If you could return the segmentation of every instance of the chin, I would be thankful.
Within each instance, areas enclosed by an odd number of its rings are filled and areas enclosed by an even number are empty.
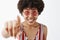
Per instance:
[[[34,23],[35,22],[30,23],[29,21],[28,23],[29,25],[33,25]]]

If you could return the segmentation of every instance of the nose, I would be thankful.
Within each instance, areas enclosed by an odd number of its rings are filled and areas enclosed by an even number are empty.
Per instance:
[[[29,18],[33,18],[32,12],[31,10],[29,17]]]

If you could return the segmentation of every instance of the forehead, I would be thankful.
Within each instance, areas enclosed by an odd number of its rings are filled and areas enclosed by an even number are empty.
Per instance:
[[[23,10],[37,10],[37,8],[26,8]]]

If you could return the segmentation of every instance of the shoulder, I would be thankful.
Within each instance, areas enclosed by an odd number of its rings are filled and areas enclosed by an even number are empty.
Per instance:
[[[47,26],[43,24],[41,24],[44,32],[47,32]]]
[[[46,25],[42,24],[41,25],[43,29],[43,33],[47,34],[47,29],[48,29]]]
[[[41,23],[37,23],[40,25],[41,25],[44,33],[47,33],[47,28],[48,30],[47,26]]]
[[[43,32],[44,40],[46,40],[48,30],[47,32],[47,28],[48,29],[46,25],[42,24]]]
[[[47,31],[47,26],[41,23],[37,23],[40,25],[41,25],[44,31]]]

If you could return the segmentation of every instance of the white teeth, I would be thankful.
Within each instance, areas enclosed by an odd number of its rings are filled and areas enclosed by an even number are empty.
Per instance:
[[[34,20],[32,19],[29,20],[30,22]]]

